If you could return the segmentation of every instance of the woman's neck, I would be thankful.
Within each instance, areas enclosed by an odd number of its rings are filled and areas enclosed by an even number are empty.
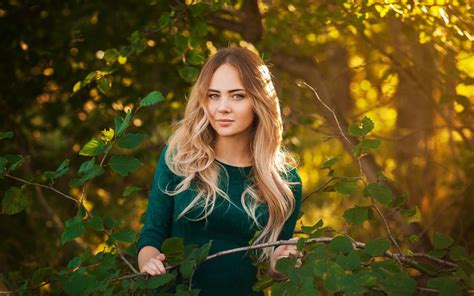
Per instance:
[[[242,141],[242,139],[238,139],[230,137],[219,137],[215,142],[214,148],[216,157],[218,160],[231,165],[238,166],[248,166],[253,165],[250,149],[249,141]]]

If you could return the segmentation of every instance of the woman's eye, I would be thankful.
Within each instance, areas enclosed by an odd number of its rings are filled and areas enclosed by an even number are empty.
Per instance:
[[[215,94],[214,94],[210,94],[209,97],[211,99],[215,99],[219,96]]]
[[[237,94],[234,96],[238,99],[243,99],[245,96],[241,94]]]

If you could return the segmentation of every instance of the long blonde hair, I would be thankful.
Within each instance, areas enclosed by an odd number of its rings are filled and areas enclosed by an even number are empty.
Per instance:
[[[248,49],[237,47],[219,49],[205,64],[192,88],[185,110],[184,118],[175,125],[176,130],[169,139],[167,152],[165,156],[166,163],[172,172],[183,178],[173,191],[168,191],[170,195],[175,195],[188,189],[192,182],[196,182],[198,190],[197,195],[189,205],[183,210],[178,219],[182,217],[195,206],[202,206],[204,215],[197,220],[205,219],[212,212],[218,195],[231,202],[226,192],[218,188],[219,164],[215,162],[215,153],[213,146],[216,135],[214,130],[210,124],[205,106],[209,84],[214,73],[222,64],[229,64],[236,68],[245,89],[252,100],[255,117],[252,135],[250,142],[253,165],[253,180],[244,191],[241,196],[241,202],[244,209],[261,231],[259,236],[253,240],[253,244],[276,241],[283,228],[285,222],[295,209],[295,199],[289,185],[294,184],[287,179],[289,172],[296,165],[296,161],[281,145],[283,128],[278,97],[273,86],[271,75],[267,67],[259,56]],[[261,204],[266,204],[268,208],[268,223],[263,227],[258,221],[256,215],[256,208]],[[269,259],[273,249],[265,248],[259,257],[260,262]]]

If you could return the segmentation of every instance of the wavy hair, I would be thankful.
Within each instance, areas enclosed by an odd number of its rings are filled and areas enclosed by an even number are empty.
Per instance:
[[[219,163],[215,162],[215,153],[213,146],[217,134],[210,124],[205,106],[207,98],[208,87],[215,71],[223,64],[228,64],[236,68],[244,87],[252,100],[255,116],[252,134],[249,147],[252,155],[253,175],[248,186],[241,195],[241,202],[244,209],[257,226],[260,233],[253,241],[252,245],[276,241],[283,228],[285,222],[294,211],[295,199],[289,185],[295,184],[288,180],[289,171],[296,166],[296,160],[281,146],[283,129],[279,101],[272,82],[271,74],[261,58],[250,50],[239,47],[222,48],[207,60],[190,92],[183,119],[175,124],[175,131],[169,139],[167,152],[165,156],[166,163],[172,172],[184,178],[176,186],[175,190],[166,192],[173,196],[188,189],[194,181],[197,185],[197,194],[190,204],[179,214],[178,219],[182,217],[195,206],[201,206],[204,215],[195,221],[207,218],[214,208],[217,195],[231,202],[226,192],[218,187]],[[256,216],[256,208],[262,204],[268,205],[268,223],[264,226],[260,225]],[[259,261],[269,260],[272,248],[265,248],[258,257]]]

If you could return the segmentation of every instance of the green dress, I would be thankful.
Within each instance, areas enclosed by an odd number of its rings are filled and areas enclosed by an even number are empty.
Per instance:
[[[229,165],[216,160],[222,170],[226,170],[229,176],[228,185],[225,178],[220,177],[219,187],[227,192],[234,205],[223,198],[218,198],[213,211],[207,218],[207,226],[205,219],[198,221],[193,221],[183,218],[190,217],[194,219],[202,216],[201,209],[191,209],[185,216],[177,221],[177,217],[196,195],[195,190],[189,189],[173,197],[163,193],[160,189],[168,188],[169,191],[182,179],[170,171],[166,164],[164,156],[168,145],[166,145],[158,161],[154,175],[152,186],[145,217],[145,222],[140,232],[136,248],[136,254],[145,246],[153,246],[159,250],[163,241],[169,237],[182,237],[185,245],[190,244],[196,244],[200,246],[213,240],[209,255],[220,251],[247,246],[257,230],[256,225],[246,213],[241,204],[241,195],[252,172],[252,166],[244,167],[238,167]],[[237,296],[254,295],[263,296],[264,292],[253,292],[252,287],[256,280],[257,269],[247,252],[241,252],[222,256],[204,262],[198,267],[192,278],[192,288],[201,289],[200,296],[207,296],[222,295]],[[301,206],[302,198],[302,187],[300,178],[296,169],[292,169],[289,175],[289,180],[300,184],[291,186],[296,202],[294,211],[286,223],[278,239],[288,239],[292,237]],[[268,209],[266,205],[260,205],[255,212],[260,225],[265,226],[268,219]]]

